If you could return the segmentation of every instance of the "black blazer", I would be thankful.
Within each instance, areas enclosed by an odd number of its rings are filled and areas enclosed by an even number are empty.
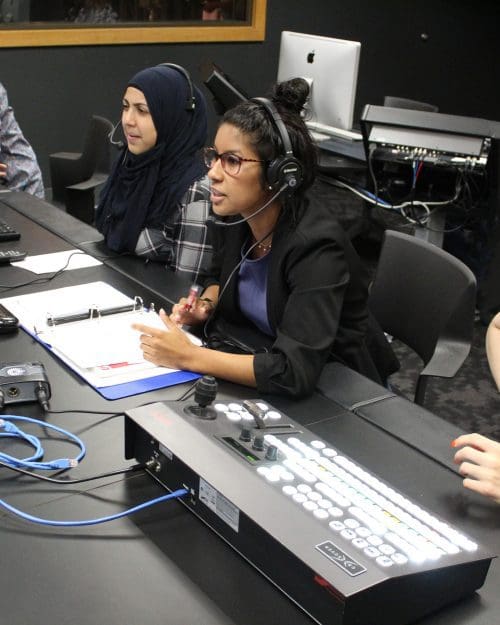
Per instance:
[[[214,225],[214,265],[205,285],[218,284],[224,291],[213,319],[208,328],[208,335],[215,335],[233,345],[246,344],[255,355],[254,370],[259,392],[302,396],[312,393],[326,360],[338,360],[377,381],[381,381],[366,345],[366,335],[368,326],[367,291],[360,260],[330,207],[321,205],[310,209],[305,202],[299,209],[295,224],[285,209],[274,232],[269,267],[267,290],[267,306],[269,322],[275,333],[275,338],[268,337],[257,329],[240,311],[237,293],[238,270],[231,274],[240,260],[242,247],[251,233],[246,223],[227,227]],[[223,345],[215,341],[217,347],[224,349]]]

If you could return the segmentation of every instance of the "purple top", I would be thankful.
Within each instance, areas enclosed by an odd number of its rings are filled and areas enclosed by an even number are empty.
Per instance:
[[[258,259],[245,259],[242,263],[239,271],[238,292],[240,309],[244,315],[258,327],[261,331],[270,336],[274,337],[275,335],[269,324],[267,309],[267,285],[268,269],[270,253]]]

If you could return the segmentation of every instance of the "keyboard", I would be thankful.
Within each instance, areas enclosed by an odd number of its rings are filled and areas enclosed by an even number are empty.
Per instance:
[[[335,447],[266,402],[256,399],[251,401],[218,402],[204,410],[178,402],[158,403],[127,411],[125,425],[126,456],[148,464],[151,475],[170,491],[185,487],[191,495],[181,502],[222,537],[318,623],[346,625],[402,625],[471,593],[483,584],[492,555],[462,530],[441,518]],[[388,596],[391,600],[390,614],[386,610]]]
[[[0,218],[0,242],[5,241],[19,240],[21,235],[15,229],[15,228],[10,225],[6,222]]]

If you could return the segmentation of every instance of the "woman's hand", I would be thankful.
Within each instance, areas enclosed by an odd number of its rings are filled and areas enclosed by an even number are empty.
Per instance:
[[[0,163],[0,178],[6,178],[7,174],[7,165],[3,163]]]
[[[143,352],[144,359],[158,366],[163,366],[178,369],[188,369],[188,362],[192,362],[194,352],[198,349],[178,326],[176,322],[169,317],[162,308],[159,314],[165,326],[165,330],[156,328],[141,324],[133,324],[132,327],[140,332],[140,345]]]
[[[453,448],[461,447],[454,456],[454,462],[459,465],[459,472],[465,478],[463,482],[464,486],[500,503],[500,443],[499,443],[479,434],[475,433],[460,436],[451,443]]]
[[[193,306],[189,305],[187,298],[181,298],[178,303],[173,306],[171,315],[170,317],[173,322],[179,325],[200,325],[206,321],[214,308],[214,303],[210,300],[199,298],[196,299]]]

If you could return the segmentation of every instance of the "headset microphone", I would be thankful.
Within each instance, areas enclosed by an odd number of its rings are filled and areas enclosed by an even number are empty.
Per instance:
[[[238,225],[242,223],[247,222],[253,218],[258,214],[264,210],[282,193],[288,188],[288,184],[284,184],[265,204],[248,216],[235,221],[227,222],[218,219],[214,216],[210,216],[207,221],[209,221],[219,226],[233,226]]]
[[[124,143],[123,141],[119,140],[117,141],[113,138],[115,133],[117,129],[121,124],[121,120],[116,123],[111,131],[108,135],[108,138],[111,144],[119,148],[123,148],[125,144]]]

